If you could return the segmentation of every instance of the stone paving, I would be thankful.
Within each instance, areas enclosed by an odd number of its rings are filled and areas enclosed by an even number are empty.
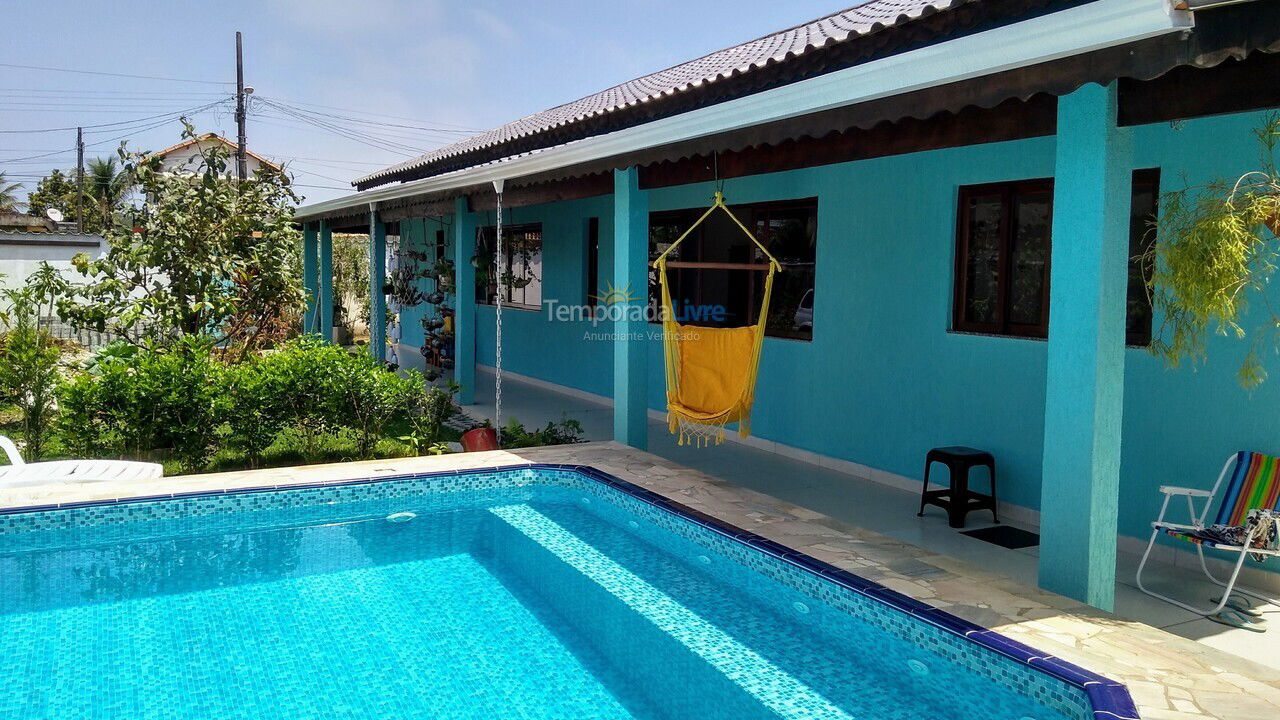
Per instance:
[[[714,477],[614,443],[589,444],[296,467],[167,478],[145,482],[44,486],[0,490],[0,507],[18,507],[218,489],[288,485],[439,470],[473,468],[531,462],[588,464],[706,513],[995,630],[1031,646],[1127,684],[1143,718],[1153,720],[1280,718],[1280,671],[1137,622],[1125,620],[1052,593],[1015,582],[993,568],[981,568],[826,517],[820,513],[733,485]]]

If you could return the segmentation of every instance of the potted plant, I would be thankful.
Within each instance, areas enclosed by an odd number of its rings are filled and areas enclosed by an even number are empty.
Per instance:
[[[1233,179],[1221,179],[1162,195],[1150,288],[1154,308],[1163,316],[1163,324],[1150,349],[1173,367],[1183,360],[1203,361],[1209,332],[1245,339],[1249,334],[1243,326],[1250,294],[1259,293],[1266,313],[1250,339],[1250,348],[1238,372],[1242,386],[1253,388],[1267,378],[1259,354],[1267,338],[1280,346],[1280,312],[1266,301],[1266,293],[1280,260],[1280,176],[1275,159],[1275,148],[1280,139],[1280,115],[1272,115],[1255,133],[1261,155],[1258,167]]]
[[[472,429],[462,434],[460,441],[464,450],[468,452],[492,450],[498,449],[498,439],[496,431],[487,419],[481,426]]]

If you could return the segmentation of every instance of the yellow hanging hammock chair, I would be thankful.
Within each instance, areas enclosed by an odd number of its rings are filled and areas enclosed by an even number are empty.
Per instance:
[[[652,263],[659,273],[666,377],[667,415],[670,433],[678,434],[680,446],[690,441],[702,447],[714,440],[717,445],[724,441],[726,424],[737,422],[739,435],[745,437],[750,434],[750,418],[774,275],[783,268],[750,230],[725,205],[723,195],[717,191],[712,206]],[[678,268],[767,271],[758,321],[754,325],[718,329],[677,323],[670,294],[667,269]],[[768,264],[668,261],[666,257],[718,209],[722,210],[768,259]]]

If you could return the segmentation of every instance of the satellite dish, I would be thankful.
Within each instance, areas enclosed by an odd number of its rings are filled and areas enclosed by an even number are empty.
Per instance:
[[[50,208],[45,211],[48,218],[55,222],[62,222],[64,219],[64,214],[58,208]]]

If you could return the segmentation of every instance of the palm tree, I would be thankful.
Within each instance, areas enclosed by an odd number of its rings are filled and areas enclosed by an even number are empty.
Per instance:
[[[19,204],[17,194],[18,190],[22,189],[22,184],[16,182],[12,183],[8,183],[4,172],[0,171],[0,212],[17,212]]]
[[[86,181],[86,195],[97,205],[104,230],[112,226],[114,216],[120,209],[132,186],[131,178],[118,165],[115,158],[110,157],[104,160],[100,158],[93,160],[89,163]]]

